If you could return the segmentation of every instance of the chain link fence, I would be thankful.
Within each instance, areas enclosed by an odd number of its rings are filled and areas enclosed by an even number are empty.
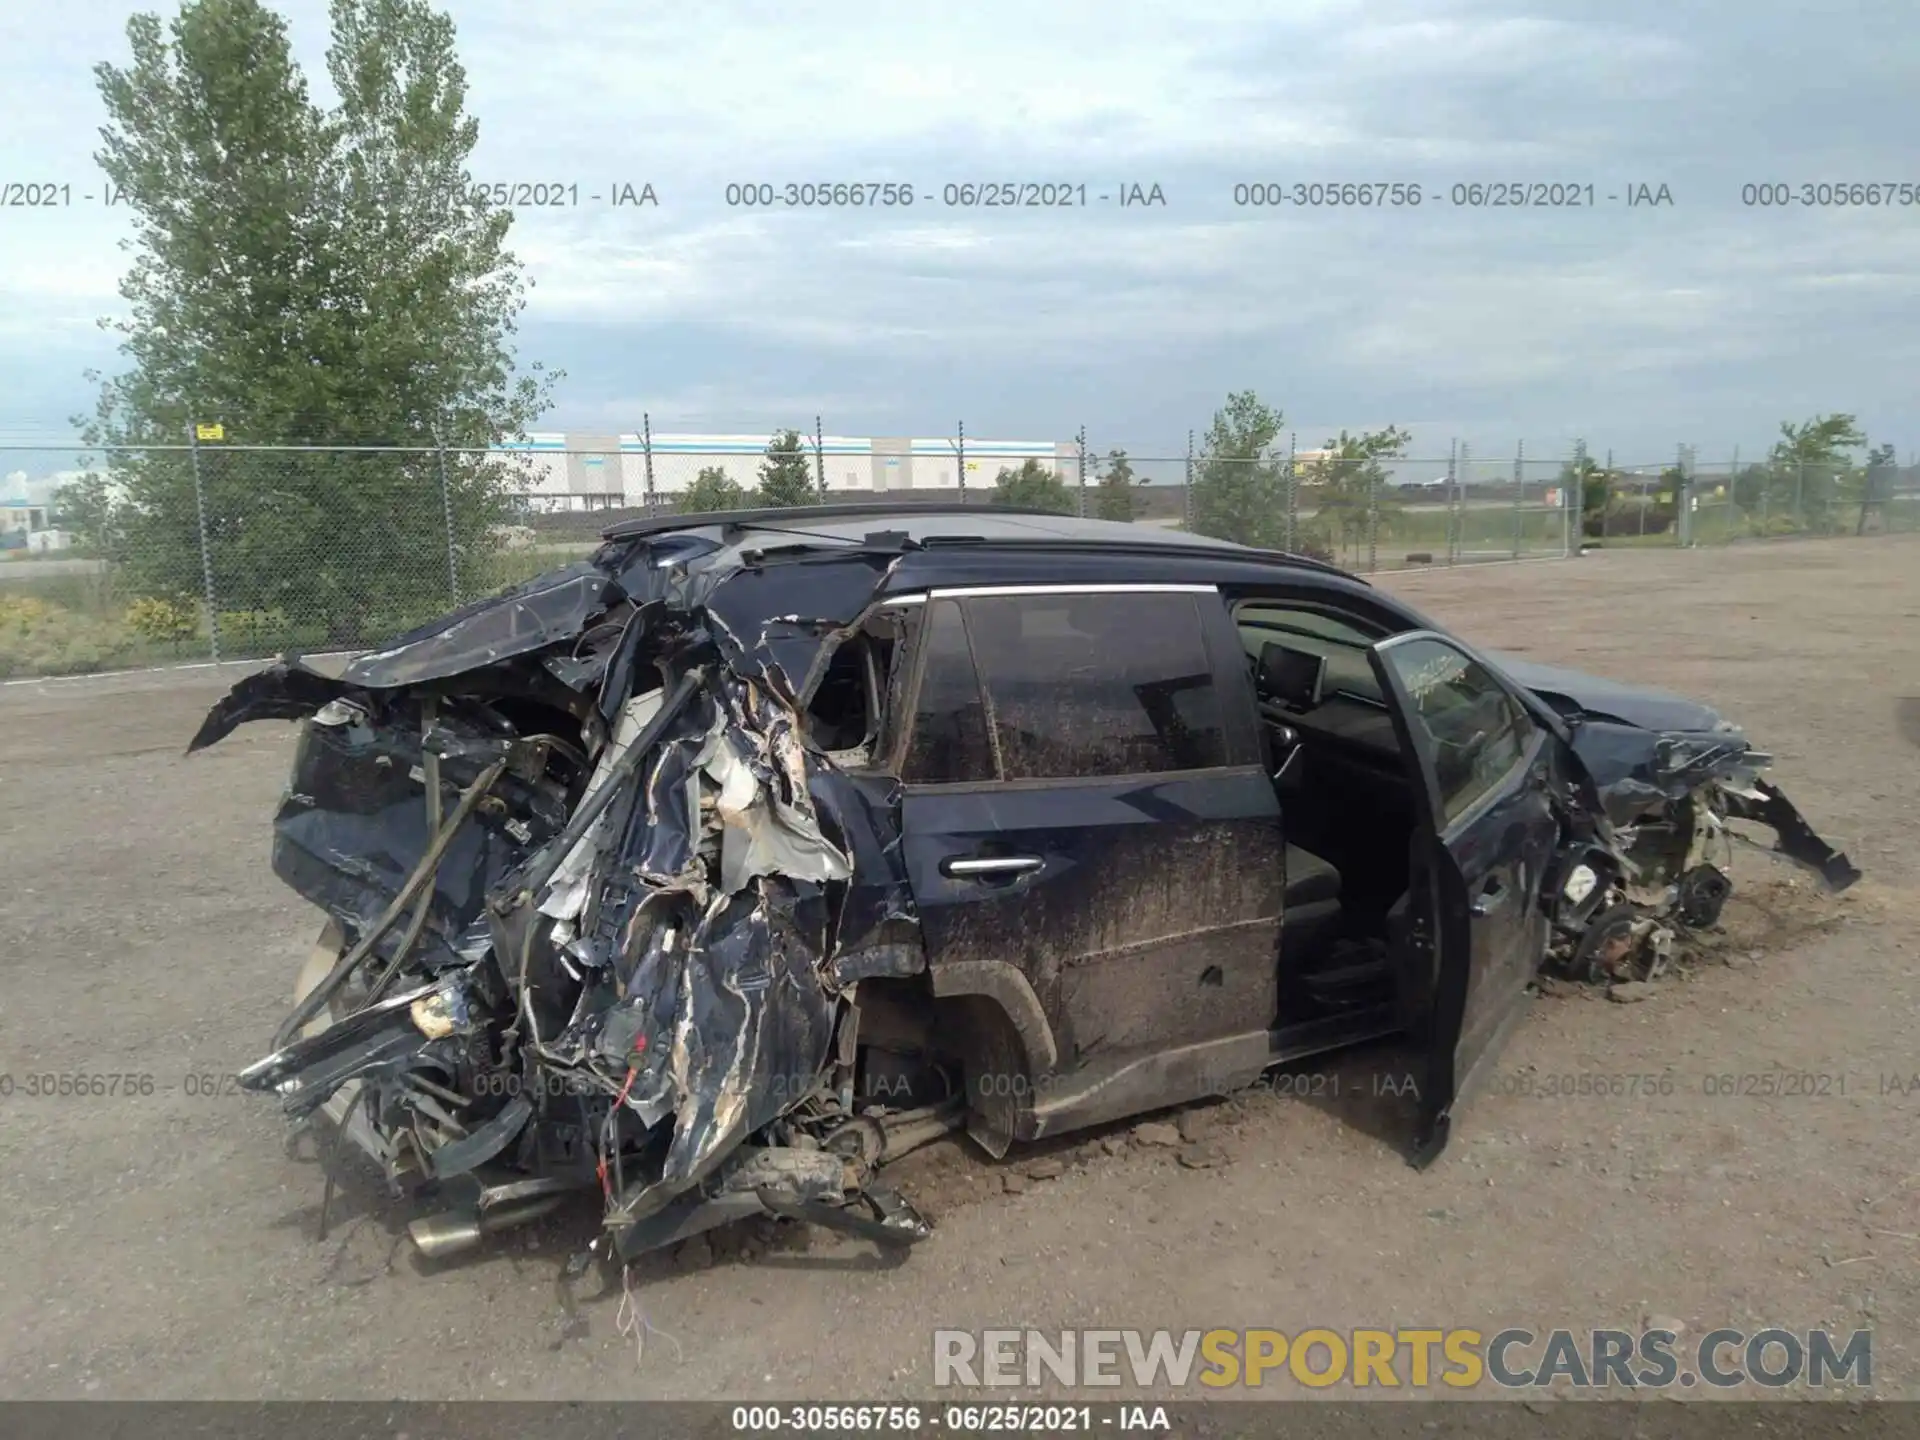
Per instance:
[[[467,603],[591,553],[605,528],[626,518],[761,501],[763,449],[656,444],[646,429],[636,441],[613,436],[597,449],[540,443],[480,450],[422,447],[307,448],[194,442],[106,452],[0,451],[10,489],[37,492],[0,498],[0,679],[63,675],[184,663],[357,650],[384,643]],[[1587,455],[1483,454],[1457,442],[1443,455],[1352,460],[1292,445],[1257,456],[1138,456],[1076,440],[1044,447],[953,439],[909,444],[827,439],[816,430],[783,465],[781,498],[972,506],[1012,504],[1171,530],[1186,529],[1331,560],[1358,573],[1566,556],[1597,546],[1695,547],[1774,538],[1920,532],[1920,469],[1898,466],[1698,465],[1684,446],[1670,464],[1622,466]]]

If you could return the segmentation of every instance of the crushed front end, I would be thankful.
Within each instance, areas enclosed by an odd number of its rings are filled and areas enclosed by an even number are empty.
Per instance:
[[[712,563],[713,542],[645,535],[609,541],[594,557],[449,616],[328,676],[291,657],[239,683],[210,713],[189,748],[198,750],[256,718],[303,720],[289,785],[273,825],[275,873],[327,914],[327,929],[268,1055],[243,1073],[246,1088],[277,1094],[292,1118],[324,1116],[399,1188],[441,1207],[411,1227],[421,1251],[442,1256],[553,1209],[575,1192],[598,1193],[609,1245],[624,1258],[753,1213],[812,1221],[898,1245],[925,1235],[926,1223],[873,1176],[879,1163],[959,1125],[963,1096],[899,1091],[867,1104],[856,1087],[860,985],[912,976],[925,965],[886,785],[846,772],[806,737],[801,701],[838,637],[862,615],[891,563],[884,546],[747,563]]]
[[[1606,837],[1567,865],[1556,900],[1559,916],[1548,968],[1570,979],[1601,983],[1656,979],[1688,935],[1715,927],[1731,891],[1734,847],[1751,843],[1728,822],[1754,822],[1775,831],[1774,852],[1815,873],[1834,892],[1846,890],[1861,876],[1848,859],[1819,837],[1782,792],[1763,777],[1772,757],[1751,747],[1742,730],[1701,706],[1688,728],[1651,729],[1608,714],[1583,711],[1564,695],[1550,697],[1570,724],[1572,745],[1593,780],[1606,817]]]

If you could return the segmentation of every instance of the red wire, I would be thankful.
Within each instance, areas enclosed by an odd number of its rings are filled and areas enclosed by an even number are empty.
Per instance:
[[[638,1073],[638,1063],[630,1063],[628,1074],[615,1101],[616,1109],[625,1102]],[[611,1198],[611,1187],[608,1175],[608,1166],[606,1156],[602,1153],[597,1166],[597,1173],[605,1196]],[[646,1036],[640,1035],[635,1038],[632,1048],[634,1054],[643,1054],[647,1047]]]

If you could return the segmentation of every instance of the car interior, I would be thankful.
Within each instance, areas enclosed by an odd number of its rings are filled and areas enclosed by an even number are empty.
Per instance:
[[[1306,1019],[1394,999],[1392,958],[1406,926],[1417,809],[1392,718],[1369,663],[1368,649],[1387,633],[1311,602],[1250,599],[1235,604],[1233,611],[1271,751],[1286,833],[1287,871],[1280,1002],[1283,1019]]]

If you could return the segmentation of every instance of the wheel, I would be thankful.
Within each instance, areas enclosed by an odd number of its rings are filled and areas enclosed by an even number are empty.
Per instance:
[[[1569,970],[1573,978],[1590,982],[1604,980],[1629,980],[1634,978],[1633,955],[1636,945],[1633,929],[1637,917],[1633,906],[1623,903],[1601,912],[1590,921],[1571,959]]]

